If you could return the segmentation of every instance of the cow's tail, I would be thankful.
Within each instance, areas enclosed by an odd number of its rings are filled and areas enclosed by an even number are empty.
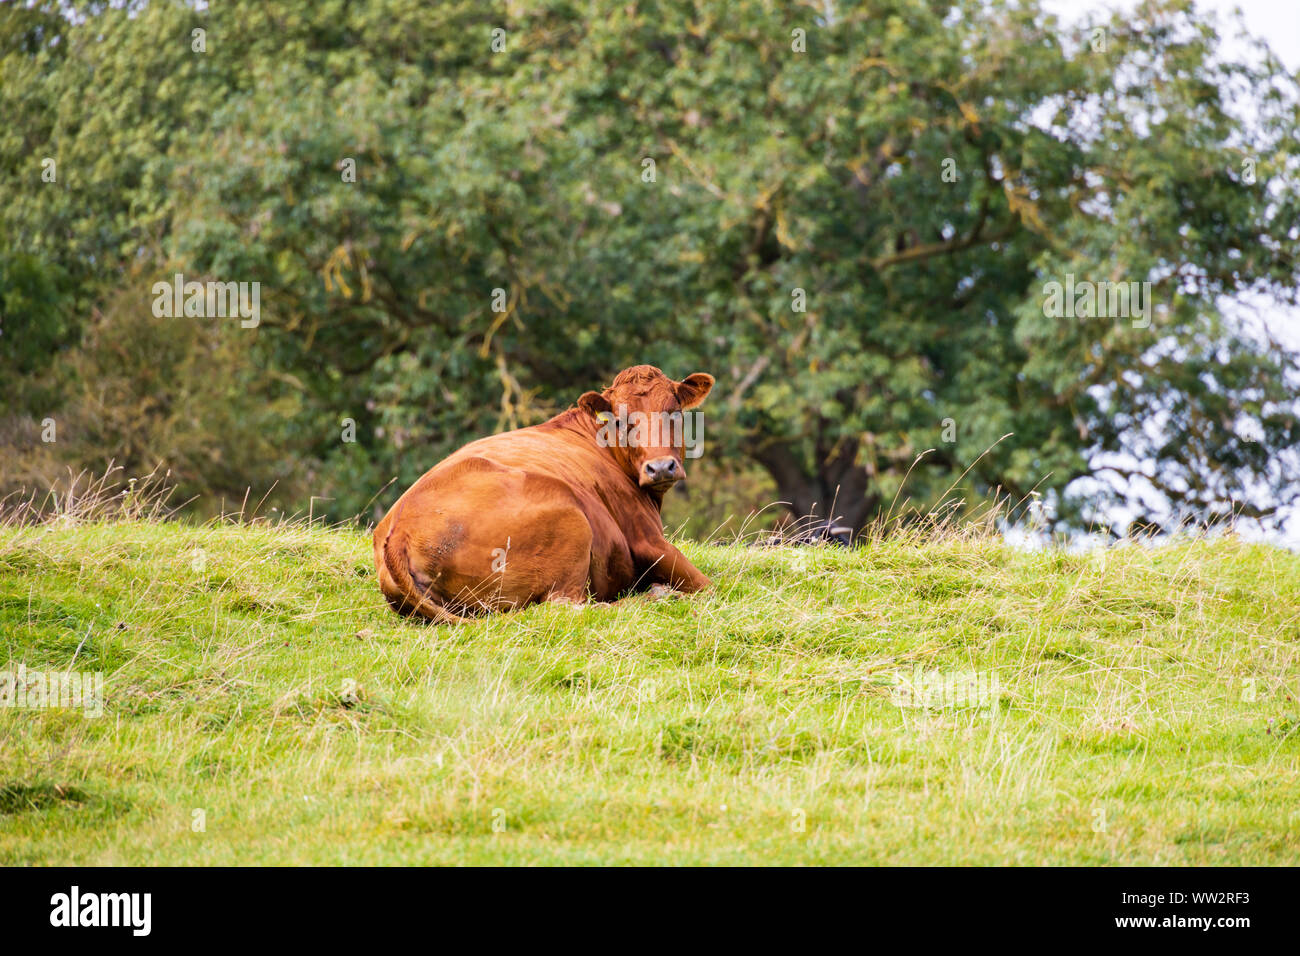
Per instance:
[[[386,595],[395,609],[404,613],[417,614],[435,623],[466,623],[468,619],[454,614],[419,590],[411,576],[406,551],[406,533],[398,530],[398,524],[395,519],[385,538],[382,547],[383,566],[395,587],[397,595],[385,588]]]

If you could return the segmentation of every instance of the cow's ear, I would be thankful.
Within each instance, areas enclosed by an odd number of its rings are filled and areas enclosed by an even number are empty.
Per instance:
[[[714,377],[707,373],[693,373],[675,386],[676,395],[683,409],[690,409],[701,404],[707,396],[715,383]]]
[[[587,391],[577,401],[578,407],[585,411],[593,417],[599,417],[601,413],[611,413],[613,408],[610,402],[600,393],[593,391]]]

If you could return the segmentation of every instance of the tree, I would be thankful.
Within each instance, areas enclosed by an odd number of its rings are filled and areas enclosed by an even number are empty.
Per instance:
[[[1147,520],[1236,509],[1262,517],[1294,494],[1296,359],[1226,320],[1220,298],[1252,289],[1294,304],[1300,280],[1298,84],[1267,58],[1259,67],[1217,63],[1217,29],[1180,0],[1153,3],[1073,37],[1033,4],[904,0],[787,6],[755,2],[481,6],[475,3],[225,3],[202,11],[164,2],[126,11],[93,5],[73,24],[52,4],[6,11],[13,51],[0,62],[0,106],[16,123],[0,140],[0,168],[31,183],[1,214],[0,254],[28,253],[70,278],[62,312],[75,329],[106,289],[182,269],[188,275],[262,282],[264,314],[253,353],[276,390],[300,408],[278,440],[317,475],[338,516],[354,513],[391,476],[406,481],[475,433],[537,421],[625,365],[649,360],[678,375],[705,368],[721,378],[709,415],[709,453],[749,457],[768,471],[796,513],[838,514],[860,528],[905,495],[930,504],[955,485],[965,495],[1044,493],[1074,525],[1103,515],[1107,498],[1127,498]],[[1074,319],[1051,308],[1050,283],[1097,289],[1108,304],[1121,284],[1151,282],[1143,316]],[[55,146],[73,192],[35,188],[36,156]],[[357,444],[339,442],[340,418],[356,420]],[[1145,480],[1167,501],[1134,500]],[[193,51],[192,31],[204,30],[206,52]]]
[[[575,53],[574,109],[607,135],[598,148],[625,167],[636,162],[628,143],[657,158],[661,189],[623,195],[618,261],[653,260],[638,276],[689,275],[681,284],[652,278],[628,297],[639,302],[674,292],[687,352],[715,355],[733,392],[738,444],[766,467],[798,513],[838,511],[858,527],[889,506],[917,456],[933,448],[910,473],[909,489],[931,501],[964,475],[977,493],[1000,488],[1019,500],[1036,487],[1056,496],[1084,475],[1121,473],[1113,453],[1146,463],[1174,521],[1182,513],[1267,515],[1270,501],[1296,493],[1276,467],[1285,459],[1295,470],[1294,357],[1231,326],[1220,314],[1220,296],[1260,287],[1293,304],[1297,285],[1297,85],[1268,58],[1260,69],[1214,63],[1217,35],[1186,3],[1146,4],[1131,18],[1068,38],[1032,6],[944,3],[840,5],[825,19],[806,7],[655,5],[600,19]],[[1150,281],[1155,307],[1148,319],[1073,319],[1047,314],[1045,286],[1068,277],[1091,283]],[[1064,517],[1095,519],[1100,488],[1088,502],[1059,500]],[[670,243],[638,242],[665,218],[675,226]],[[1147,520],[1163,517],[1160,504],[1138,502]],[[1258,179],[1243,179],[1243,160],[1252,158]],[[593,108],[610,91],[621,108]]]

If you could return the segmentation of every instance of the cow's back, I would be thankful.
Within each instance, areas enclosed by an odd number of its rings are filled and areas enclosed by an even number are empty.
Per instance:
[[[475,609],[467,595],[489,607],[513,605],[539,599],[549,577],[561,583],[556,593],[578,599],[586,591],[608,600],[634,583],[634,561],[621,525],[635,526],[641,520],[629,481],[590,440],[561,430],[536,426],[480,439],[465,446],[428,471],[395,504],[376,529],[374,539],[376,565],[384,591],[406,596],[399,566],[405,560],[415,590],[436,595],[443,604],[464,611]]]
[[[454,467],[460,462],[472,458],[481,458],[505,467],[519,469],[529,473],[546,475],[563,482],[576,493],[626,481],[621,472],[589,442],[564,430],[539,425],[478,439],[459,449],[432,470]]]

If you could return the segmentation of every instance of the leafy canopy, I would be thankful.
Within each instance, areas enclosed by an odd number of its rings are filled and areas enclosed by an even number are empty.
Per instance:
[[[147,309],[149,286],[172,274],[262,283],[263,319],[247,351],[269,402],[294,401],[274,440],[304,465],[340,517],[355,513],[389,477],[409,482],[440,455],[483,431],[539,421],[625,365],[650,361],[679,376],[702,368],[721,380],[708,410],[707,455],[753,460],[799,513],[837,511],[859,527],[903,493],[930,502],[954,485],[971,494],[1043,492],[1072,523],[1097,518],[1109,496],[1148,520],[1239,511],[1263,517],[1294,493],[1296,358],[1222,314],[1223,297],[1254,291],[1294,305],[1300,280],[1298,84],[1267,55],[1255,66],[1220,62],[1218,26],[1184,0],[1157,0],[1073,35],[1030,2],[887,0],[811,5],[723,2],[298,3],[232,1],[201,10],[175,3],[16,6],[1,9],[0,170],[14,188],[0,215],[5,374],[34,374],[37,355],[70,347],[107,294],[134,296]],[[1044,286],[1067,281],[1152,283],[1150,321],[1050,316]],[[357,445],[339,442],[340,418],[357,421]],[[58,184],[40,181],[45,156],[58,160]]]

